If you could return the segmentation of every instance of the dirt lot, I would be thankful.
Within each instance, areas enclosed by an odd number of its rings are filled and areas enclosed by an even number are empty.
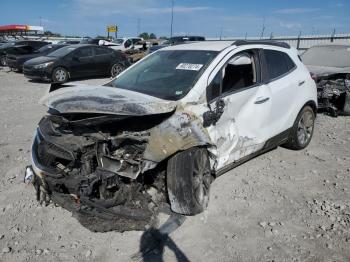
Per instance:
[[[279,148],[255,159],[223,175],[212,184],[211,199],[207,212],[193,217],[188,217],[180,228],[174,232],[166,242],[164,254],[154,252],[153,257],[144,261],[168,261],[177,261],[176,255],[186,262],[185,257],[190,261],[350,261],[350,117],[331,118],[319,114],[317,121],[314,138],[307,150],[297,152]],[[0,69],[0,135],[0,261],[131,261],[131,256],[139,251],[141,237],[143,232],[107,233],[93,233],[82,227],[70,213],[56,206],[42,207],[36,203],[33,188],[22,183],[24,167],[30,163],[30,149],[32,137],[38,121],[45,112],[45,108],[38,104],[38,100],[47,90],[48,84],[30,82],[20,74]],[[106,79],[83,81],[90,83],[104,83]]]

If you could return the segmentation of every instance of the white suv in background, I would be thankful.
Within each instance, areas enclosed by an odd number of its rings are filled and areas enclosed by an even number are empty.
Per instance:
[[[311,141],[317,109],[317,95],[316,86],[307,69],[298,57],[297,51],[284,43],[268,41],[242,41],[233,42],[223,41],[207,41],[166,47],[151,54],[128,68],[105,86],[70,85],[50,93],[42,101],[50,108],[49,113],[40,121],[32,150],[33,171],[41,179],[36,179],[45,192],[61,197],[74,195],[79,201],[72,199],[73,203],[80,203],[94,209],[97,203],[111,214],[117,210],[113,205],[124,205],[124,198],[130,194],[134,199],[126,204],[128,209],[123,208],[123,217],[133,218],[133,205],[137,202],[137,212],[145,211],[143,218],[147,223],[149,198],[153,198],[154,208],[158,206],[158,201],[168,201],[173,211],[181,214],[192,215],[202,212],[208,204],[210,184],[213,178],[254,157],[281,145],[294,150],[304,149]],[[164,197],[155,197],[158,193]],[[89,206],[92,201],[95,206]]]

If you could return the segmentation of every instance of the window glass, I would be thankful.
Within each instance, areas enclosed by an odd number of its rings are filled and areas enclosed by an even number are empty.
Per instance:
[[[132,42],[129,38],[125,43],[124,45],[126,49],[127,48],[130,47],[132,44]]]
[[[141,39],[137,38],[133,38],[135,39],[132,39],[133,44],[137,44],[136,43],[141,41]]]
[[[282,52],[274,50],[264,50],[267,64],[268,68],[269,74],[270,79],[274,79],[279,77],[280,76],[285,74],[292,70],[295,66],[294,62],[292,61],[288,55]]]
[[[284,56],[287,66],[288,71],[290,71],[296,67],[295,63],[293,61],[289,56],[288,54],[284,53],[283,52]]]
[[[256,84],[256,73],[255,62],[253,53],[244,52],[239,54],[235,55],[226,66],[223,71],[222,93],[234,92],[254,85]]]
[[[142,93],[164,99],[171,100],[179,100],[187,94],[195,84],[212,60],[216,57],[218,52],[212,51],[182,50],[175,50],[163,51],[161,50],[148,56],[116,78],[110,85],[116,87]]]
[[[76,51],[74,55],[81,58],[86,57],[92,56],[92,51],[90,47],[83,47],[85,48],[81,48]]]
[[[103,55],[110,54],[112,50],[111,49],[103,48],[95,48],[95,55]]]
[[[207,92],[207,101],[209,102],[216,98],[220,96],[221,92],[222,71],[223,70],[220,70],[216,75],[209,86],[208,85]]]

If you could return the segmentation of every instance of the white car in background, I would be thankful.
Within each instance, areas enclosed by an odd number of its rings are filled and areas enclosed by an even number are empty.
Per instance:
[[[115,50],[124,51],[130,50],[131,49],[135,50],[139,50],[143,49],[144,46],[142,42],[143,42],[143,38],[137,37],[132,37],[128,38],[118,38],[112,41],[112,42],[105,40],[101,40],[99,41],[99,45],[102,45],[107,46]]]
[[[166,47],[137,62],[104,86],[70,85],[49,93],[42,101],[51,110],[39,123],[32,149],[32,159],[36,188],[49,193],[53,200],[72,211],[83,210],[94,216],[104,215],[114,216],[115,221],[131,221],[136,218],[136,225],[124,222],[119,225],[122,230],[135,230],[149,224],[161,203],[168,202],[173,212],[189,215],[198,214],[206,208],[209,200],[209,190],[212,179],[244,162],[281,145],[294,150],[301,150],[308,146],[312,138],[317,107],[317,92],[315,83],[307,69],[299,58],[296,50],[285,43],[269,41],[223,41],[207,41]]]

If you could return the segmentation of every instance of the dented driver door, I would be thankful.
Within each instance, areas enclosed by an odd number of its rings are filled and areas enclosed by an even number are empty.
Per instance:
[[[270,113],[271,106],[270,95],[271,93],[267,85],[262,84],[260,70],[258,50],[246,50],[228,59],[221,69],[217,71],[215,76],[208,87],[207,96],[211,113],[204,114],[204,123],[214,144],[216,145],[217,163],[216,169],[218,170],[236,161],[257,151],[263,147],[267,139],[268,129],[268,117]]]

